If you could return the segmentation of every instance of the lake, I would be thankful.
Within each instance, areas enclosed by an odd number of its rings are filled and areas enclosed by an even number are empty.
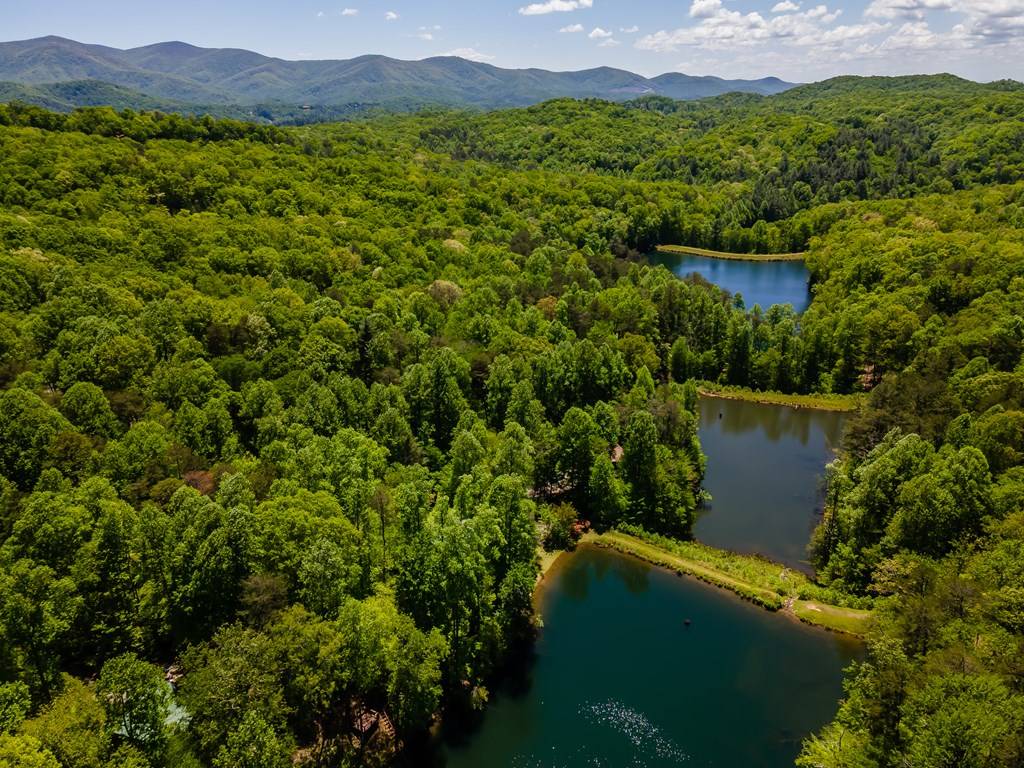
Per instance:
[[[699,438],[707,460],[704,485],[713,499],[699,515],[694,528],[695,539],[713,546],[745,553],[757,553],[808,572],[806,548],[821,508],[824,470],[841,438],[843,414],[715,398],[701,397]]]
[[[766,768],[791,767],[803,737],[830,721],[841,697],[841,671],[857,654],[859,645],[763,610],[715,588],[613,552],[586,545],[555,563],[538,595],[538,607],[545,624],[536,646],[536,660],[516,693],[499,691],[493,696],[481,726],[463,745],[445,749],[448,768],[581,768],[755,766]]]
[[[764,310],[774,304],[791,304],[797,312],[802,312],[810,305],[809,272],[803,261],[757,261],[713,258],[693,255],[655,252],[648,257],[651,263],[663,265],[681,277],[696,273],[727,291],[741,294],[748,309],[757,304]]]

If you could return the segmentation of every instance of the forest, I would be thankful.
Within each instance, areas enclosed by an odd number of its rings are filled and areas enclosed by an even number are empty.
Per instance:
[[[481,709],[507,662],[534,637],[538,548],[568,546],[583,528],[626,526],[688,538],[705,472],[695,416],[699,381],[788,393],[866,393],[828,475],[825,513],[811,546],[821,588],[876,605],[866,658],[850,670],[837,719],[805,743],[799,764],[824,768],[1021,766],[1024,749],[1024,91],[1012,84],[977,85],[940,78],[832,81],[770,97],[730,96],[690,103],[651,98],[625,104],[566,100],[490,113],[426,112],[295,128],[91,107],[66,115],[14,103],[0,107],[0,765],[74,768],[386,765],[409,760],[436,721]],[[814,291],[810,309],[747,306],[742,297],[648,264],[643,254],[666,242],[746,252],[805,251]],[[360,739],[371,712],[380,735]]]

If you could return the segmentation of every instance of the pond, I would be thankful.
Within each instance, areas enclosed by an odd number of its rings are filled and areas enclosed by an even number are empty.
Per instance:
[[[654,253],[648,256],[651,263],[663,265],[681,278],[696,273],[727,291],[741,294],[748,310],[756,304],[765,310],[774,304],[791,304],[797,312],[802,312],[810,305],[809,272],[803,261],[759,261],[713,258],[688,254]]]
[[[824,470],[840,440],[844,416],[838,413],[717,398],[701,397],[699,438],[708,462],[703,486],[713,497],[700,514],[694,527],[694,538],[706,544],[743,553],[757,553],[808,572],[806,548],[822,506]]]
[[[841,695],[841,671],[857,655],[859,645],[758,608],[715,588],[613,552],[586,545],[556,562],[537,598],[545,626],[536,645],[536,660],[516,692],[496,692],[479,728],[464,745],[447,747],[445,764],[450,768],[583,768],[743,766],[791,767],[803,738],[832,719]]]

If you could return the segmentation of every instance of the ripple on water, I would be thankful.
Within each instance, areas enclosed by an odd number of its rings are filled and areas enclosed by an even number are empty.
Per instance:
[[[607,729],[622,736],[632,747],[633,751],[628,765],[637,768],[656,766],[667,768],[684,764],[690,757],[642,713],[617,700],[609,700],[585,702],[578,712],[589,725]],[[541,756],[534,754],[528,756],[520,755],[513,760],[513,768],[559,768],[583,765],[595,768],[613,768],[605,756],[594,754],[588,744],[578,744],[571,756],[559,757],[557,748],[553,747],[551,755]]]

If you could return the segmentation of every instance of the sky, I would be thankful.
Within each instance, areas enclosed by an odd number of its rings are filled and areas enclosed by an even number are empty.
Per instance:
[[[803,83],[842,74],[903,74],[949,72],[980,81],[1008,78],[1024,80],[1024,0],[605,0],[344,0],[340,3],[316,0],[0,0],[0,40],[15,40],[54,34],[85,42],[128,48],[173,39],[207,47],[238,47],[286,59],[342,59],[373,52],[410,60],[450,54],[509,68],[536,67],[560,71],[608,65],[650,76],[670,71],[727,77],[757,78],[772,75]]]

